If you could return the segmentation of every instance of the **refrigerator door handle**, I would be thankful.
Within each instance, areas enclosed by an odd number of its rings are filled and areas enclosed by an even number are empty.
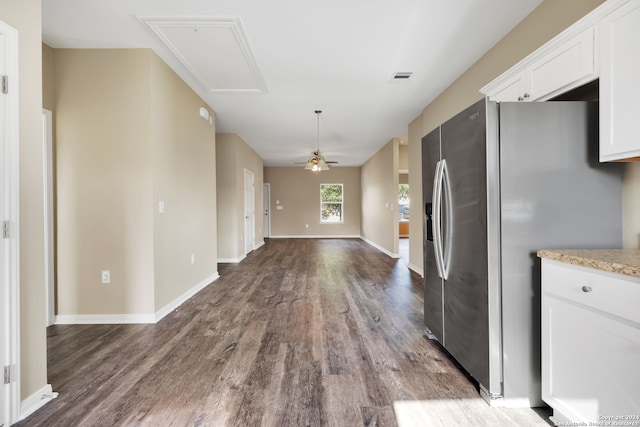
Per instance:
[[[447,163],[445,159],[443,159],[441,169],[441,186],[444,190],[444,205],[442,206],[444,231],[440,230],[440,249],[443,275],[441,277],[447,281],[450,268],[452,248],[451,249],[452,243],[453,225],[452,216],[453,212],[452,207],[452,195]],[[440,197],[442,200],[443,196],[441,193]]]
[[[442,170],[443,160],[436,162],[436,168],[434,176],[433,191],[432,201],[433,207],[433,241],[436,264],[438,276],[442,278],[444,277],[442,253],[441,226],[441,212],[442,190]]]

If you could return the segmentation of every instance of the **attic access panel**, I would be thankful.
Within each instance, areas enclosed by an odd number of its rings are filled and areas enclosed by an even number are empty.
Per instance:
[[[253,54],[249,41],[241,21],[238,17],[143,17],[137,17],[151,31],[202,86],[209,93],[262,93],[267,92],[266,86]]]

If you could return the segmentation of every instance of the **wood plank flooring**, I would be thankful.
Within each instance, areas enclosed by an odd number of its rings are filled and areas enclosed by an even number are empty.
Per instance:
[[[550,425],[532,410],[509,411],[491,408],[483,402],[471,380],[467,378],[439,345],[425,338],[422,317],[423,289],[420,277],[408,270],[404,261],[392,259],[358,239],[272,239],[237,265],[219,264],[220,278],[155,325],[89,325],[55,326],[48,328],[48,378],[59,397],[17,425],[24,426],[358,426]]]

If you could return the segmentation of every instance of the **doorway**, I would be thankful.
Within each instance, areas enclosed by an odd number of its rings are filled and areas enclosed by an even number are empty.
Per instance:
[[[264,233],[264,238],[269,238],[271,235],[270,203],[270,183],[265,183],[267,184],[263,184],[263,206],[264,216],[263,220],[264,222],[263,227]]]
[[[0,364],[5,381],[0,384],[0,425],[10,425],[17,420],[19,412],[19,385],[16,373],[19,371],[19,346],[18,325],[19,289],[19,220],[18,216],[19,194],[18,155],[18,101],[17,70],[18,32],[0,20],[0,74],[2,81],[0,92],[0,189],[2,234],[0,248]]]
[[[44,190],[45,232],[44,236],[45,244],[45,288],[46,316],[47,326],[55,325],[55,275],[54,234],[53,183],[53,140],[52,111],[43,108],[42,120],[43,118],[43,143],[44,165]]]
[[[250,170],[244,168],[244,202],[245,230],[244,235],[245,245],[245,256],[255,249],[255,198],[254,175]]]

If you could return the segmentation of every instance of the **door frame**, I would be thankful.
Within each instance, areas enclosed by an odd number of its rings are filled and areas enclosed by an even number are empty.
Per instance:
[[[54,207],[53,174],[53,114],[51,110],[43,109],[43,123],[44,185],[44,213],[45,220],[44,227],[45,233],[44,237],[45,243],[45,288],[46,316],[47,326],[55,325],[55,247],[54,224]]]
[[[263,238],[271,238],[271,227],[270,204],[270,183],[263,183],[263,209],[265,217],[263,221]]]
[[[10,425],[18,420],[20,407],[20,337],[19,333],[20,299],[19,290],[20,274],[19,173],[19,133],[18,31],[0,20],[0,31],[3,35],[2,39],[5,68],[0,73],[8,76],[8,93],[0,96],[0,102],[4,103],[2,122],[3,139],[0,149],[4,150],[2,173],[3,179],[2,197],[4,204],[1,221],[9,221],[9,239],[2,238],[6,251],[1,260],[3,275],[0,285],[5,287],[7,297],[2,308],[2,323],[6,333],[3,345],[2,363],[9,365],[11,380],[4,401],[0,402],[3,406],[4,418],[0,422]]]
[[[244,228],[244,254],[246,255],[255,249],[255,176],[253,172],[245,168],[244,171],[244,180],[243,193],[244,201],[243,205],[244,207],[243,212],[245,221],[243,222]],[[252,188],[248,188],[249,181]],[[249,189],[249,198],[247,195]]]

